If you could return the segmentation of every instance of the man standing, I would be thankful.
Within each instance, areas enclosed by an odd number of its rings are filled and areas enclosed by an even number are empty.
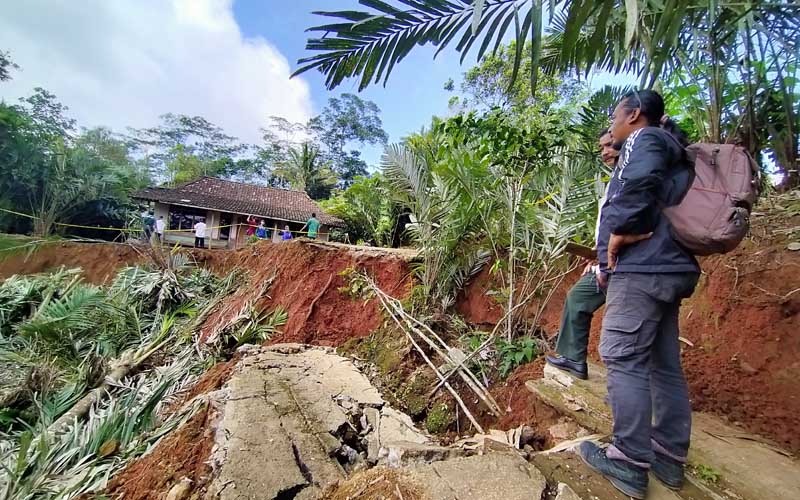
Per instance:
[[[165,222],[163,216],[159,216],[159,218],[156,222],[155,226],[155,230],[159,243],[163,243],[164,237],[165,226]]]
[[[587,263],[582,276],[569,291],[564,305],[556,348],[557,355],[545,357],[547,363],[582,379],[588,378],[588,370],[586,361],[589,335],[593,314],[606,302],[605,291],[600,286],[597,280],[599,269],[596,261]],[[613,147],[613,142],[609,132],[606,128],[600,135],[599,143],[602,162],[609,167],[614,167],[619,154],[618,150]],[[598,214],[595,236],[597,242],[600,223],[600,210],[606,199],[605,192],[599,201]]]
[[[316,213],[312,213],[311,217],[304,226],[301,230],[302,233],[307,227],[308,231],[307,236],[311,239],[316,239],[317,237],[318,230],[321,224],[316,218]]]
[[[154,230],[155,220],[151,211],[146,210],[142,213],[143,223],[143,228],[145,240],[149,242],[152,234]]]
[[[207,227],[205,223],[201,220],[194,225],[195,237],[195,248],[206,248],[204,243],[206,235],[206,231]]]
[[[699,277],[700,268],[695,258],[672,238],[669,221],[662,213],[662,207],[677,204],[688,189],[691,181],[691,172],[684,147],[675,136],[659,127],[664,111],[663,98],[652,90],[627,93],[615,108],[610,129],[614,142],[622,145],[621,157],[610,181],[606,202],[602,208],[598,247],[602,283],[607,280],[607,299],[599,351],[608,371],[608,394],[614,420],[612,445],[604,449],[589,441],[580,444],[580,457],[625,494],[638,499],[646,498],[649,470],[668,487],[678,489],[682,486],[691,430],[691,411],[687,387],[681,367],[678,319],[681,300],[691,295]]]

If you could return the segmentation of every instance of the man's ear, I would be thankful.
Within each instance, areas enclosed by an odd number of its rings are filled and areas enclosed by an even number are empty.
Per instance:
[[[628,116],[627,123],[632,124],[636,122],[640,116],[641,112],[640,108],[635,108]]]

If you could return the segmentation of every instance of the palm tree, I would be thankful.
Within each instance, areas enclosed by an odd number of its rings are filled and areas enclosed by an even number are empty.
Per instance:
[[[289,147],[286,159],[278,164],[272,173],[278,178],[286,182],[294,189],[303,190],[314,200],[328,198],[337,181],[336,177],[327,163],[323,161],[318,148],[310,143],[306,142],[297,147]]]
[[[683,56],[710,56],[712,62],[719,59],[719,50],[731,44],[738,30],[746,29],[753,35],[768,33],[786,51],[796,50],[800,32],[800,5],[788,0],[725,1],[669,0],[658,2],[643,0],[549,0],[547,11],[554,30],[550,37],[543,37],[543,0],[393,0],[396,5],[380,0],[359,0],[360,4],[372,8],[367,11],[314,12],[322,16],[334,18],[339,22],[311,27],[307,31],[324,34],[308,40],[306,48],[318,54],[298,60],[296,75],[315,68],[326,75],[326,84],[329,89],[336,87],[347,77],[361,76],[360,89],[382,80],[385,84],[395,64],[402,60],[415,46],[431,44],[437,46],[436,56],[457,39],[456,48],[463,62],[473,48],[477,46],[477,60],[481,59],[488,49],[497,50],[513,23],[516,42],[514,76],[519,68],[524,42],[530,37],[532,43],[530,76],[535,83],[541,61],[547,71],[573,69],[591,70],[601,68],[616,72],[629,70],[641,75],[643,84],[652,85],[665,68],[680,62]]]

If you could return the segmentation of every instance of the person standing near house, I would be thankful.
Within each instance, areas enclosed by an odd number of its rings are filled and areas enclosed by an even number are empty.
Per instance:
[[[301,230],[302,233],[307,227],[308,231],[306,236],[311,239],[316,239],[317,237],[318,231],[321,224],[316,218],[316,213],[312,213],[311,218],[309,219]]]
[[[152,211],[147,210],[142,213],[143,221],[143,229],[145,240],[149,242],[152,234],[154,232],[155,220]]]
[[[285,225],[283,230],[282,233],[282,241],[288,241],[292,239],[292,233],[291,233],[289,225]]]
[[[155,230],[159,243],[163,243],[164,239],[165,223],[163,215],[159,217],[155,224]]]
[[[201,220],[194,225],[195,237],[195,248],[205,248],[205,240],[207,227],[205,223]]]
[[[265,221],[262,219],[260,222],[255,234],[258,239],[267,239],[269,235],[269,231],[267,227],[265,225]]]
[[[249,215],[247,219],[247,223],[248,227],[246,231],[246,235],[249,237],[255,235],[257,227],[256,217]]]

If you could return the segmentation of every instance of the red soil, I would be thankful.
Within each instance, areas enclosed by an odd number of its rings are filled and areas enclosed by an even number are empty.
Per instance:
[[[800,225],[800,218],[796,217],[776,224],[776,220],[754,219],[753,237],[730,254],[710,257],[701,262],[704,274],[693,296],[683,304],[681,312],[681,332],[695,347],[683,346],[683,362],[694,410],[710,412],[772,440],[794,453],[800,453],[800,365],[800,252],[786,250],[787,238],[781,235],[780,228]],[[470,283],[457,304],[457,309],[469,322],[482,327],[490,326],[501,316],[493,298],[484,294],[493,287],[488,272],[482,272]],[[556,291],[540,318],[541,327],[555,340],[559,327],[561,311],[566,293],[579,276],[577,272],[569,276]],[[603,308],[595,314],[590,337],[590,357],[599,362],[597,351]]]
[[[101,284],[110,279],[119,268],[141,261],[140,255],[131,245],[110,243],[93,243],[61,242],[43,245],[29,257],[24,253],[12,255],[0,261],[0,281],[14,274],[35,274],[57,269],[63,266],[69,268],[81,267],[85,278],[89,283]]]
[[[411,283],[406,260],[398,256],[370,251],[356,251],[299,241],[280,244],[262,243],[234,252],[212,253],[204,264],[213,270],[222,271],[238,267],[247,271],[250,276],[249,283],[224,301],[219,308],[210,315],[201,331],[202,338],[209,338],[216,325],[223,324],[258,294],[259,284],[275,275],[275,280],[267,293],[268,297],[258,303],[261,308],[272,310],[280,305],[288,311],[288,320],[281,333],[272,339],[271,343],[296,342],[330,346],[337,346],[350,339],[367,336],[383,322],[383,315],[375,300],[353,299],[338,289],[348,286],[347,280],[340,273],[350,268],[362,269],[372,276],[383,290],[396,297],[405,297],[410,290]]]
[[[103,495],[108,498],[124,498],[128,500],[161,500],[172,487],[184,478],[192,480],[192,491],[202,491],[210,478],[211,468],[207,461],[210,456],[214,442],[214,430],[211,422],[214,418],[210,410],[204,408],[182,426],[167,436],[148,454],[130,464],[110,481]]]

